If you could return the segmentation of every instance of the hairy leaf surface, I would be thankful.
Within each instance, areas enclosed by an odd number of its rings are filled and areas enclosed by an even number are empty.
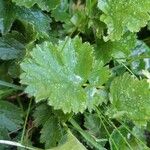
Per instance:
[[[21,76],[21,83],[28,85],[25,91],[31,95],[31,96],[35,96],[37,102],[41,101],[48,98],[48,104],[52,106],[56,109],[62,109],[66,113],[72,111],[76,113],[85,111],[90,102],[92,107],[92,102],[95,97],[96,91],[93,91],[90,95],[89,99],[89,90],[84,90],[83,86],[87,81],[90,78],[90,81],[93,81],[92,76],[97,77],[97,81],[96,85],[99,83],[99,85],[104,83],[106,81],[106,77],[103,81],[103,72],[105,72],[105,67],[101,66],[99,73],[90,75],[94,67],[95,61],[93,52],[93,48],[87,43],[82,43],[80,38],[77,37],[73,39],[68,38],[64,41],[59,41],[59,45],[54,45],[49,42],[45,42],[32,50],[31,54],[31,58],[27,58],[21,65],[24,72]],[[96,88],[96,86],[91,88]],[[101,98],[98,99],[101,101]]]

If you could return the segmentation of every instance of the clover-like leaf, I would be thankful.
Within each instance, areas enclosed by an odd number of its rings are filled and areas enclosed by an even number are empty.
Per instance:
[[[137,32],[141,29],[140,28],[145,26],[150,18],[149,11],[150,13],[150,1],[148,0],[106,0],[98,0],[98,7],[103,13],[101,17],[100,17],[103,22],[107,25],[108,29],[108,35],[107,39],[116,40],[120,40],[122,35],[128,30],[132,32]]]
[[[49,42],[45,42],[40,45],[36,46],[31,53],[31,58],[25,59],[21,66],[24,72],[21,76],[21,83],[28,85],[25,91],[31,95],[31,96],[35,96],[37,102],[41,101],[48,98],[48,104],[52,106],[56,109],[62,109],[65,113],[73,111],[74,113],[83,112],[87,107],[90,103],[92,107],[95,98],[98,94],[97,93],[96,87],[92,86],[92,89],[95,89],[89,97],[89,87],[83,88],[86,83],[90,77],[91,73],[95,68],[93,67],[95,63],[94,55],[92,46],[87,43],[82,43],[80,38],[77,37],[73,39],[67,37],[65,41],[59,41],[58,45],[54,45]],[[100,75],[104,74],[100,72],[96,74],[92,74],[94,77],[101,76],[98,80],[102,80],[99,84],[107,80],[105,79],[103,80],[103,76]],[[103,99],[99,98],[98,100],[100,101]],[[100,66],[104,69],[106,67]],[[101,103],[98,101],[97,105]],[[90,109],[92,108],[88,106]]]
[[[150,118],[150,96],[149,85],[146,80],[139,80],[133,77],[127,73],[126,73],[122,76],[120,76],[113,80],[112,84],[111,85],[110,90],[111,108],[110,107],[111,114],[108,115],[112,115],[113,113],[113,117],[116,118],[123,116],[131,120],[135,123],[140,126],[142,126],[146,125],[146,123]]]

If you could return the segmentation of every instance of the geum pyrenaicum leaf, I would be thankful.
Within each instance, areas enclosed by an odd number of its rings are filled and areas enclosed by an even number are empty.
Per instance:
[[[138,80],[138,79],[131,76],[130,74],[126,73],[124,75],[117,77],[112,81],[110,88],[110,98],[111,104],[109,109],[108,112],[107,112],[110,117],[116,118],[120,118],[124,117],[124,119],[130,120],[134,122],[136,125],[141,126],[146,126],[147,122],[150,118],[150,96],[149,85],[146,80]]]
[[[150,19],[150,0],[108,0],[98,0],[98,7],[103,13],[100,17],[101,21],[102,21],[107,25],[108,29],[108,36],[104,38],[107,40],[110,39],[113,41],[118,40],[120,40],[123,34],[128,30],[132,32],[138,32],[141,28],[142,27],[146,26],[147,23]]]
[[[17,5],[22,6],[24,6],[28,8],[31,8],[33,5],[38,4],[39,7],[43,10],[49,11],[56,8],[56,7],[60,2],[60,0],[12,0],[13,3],[14,1]]]
[[[50,24],[51,20],[50,17],[43,12],[39,9],[37,8],[33,8],[29,9],[24,7],[20,7],[13,4],[10,1],[0,0],[0,19],[0,30],[2,34],[5,34],[9,32],[11,28],[13,23],[15,20],[19,20],[24,23],[28,24],[28,23],[32,25],[37,33],[39,34],[37,35],[41,37],[45,36],[49,36],[48,35],[50,28]]]
[[[106,69],[102,64],[99,69],[95,68],[95,59],[92,46],[88,43],[82,43],[82,41],[78,36],[73,39],[67,37],[64,41],[60,41],[56,46],[49,42],[45,42],[41,44],[36,46],[31,53],[31,57],[26,59],[21,63],[21,67],[23,71],[21,78],[21,83],[27,85],[25,92],[31,96],[35,96],[37,102],[47,99],[48,104],[52,106],[56,109],[62,109],[66,113],[73,112],[77,113],[79,112],[83,112],[86,108],[93,109],[95,105],[98,105],[105,101],[105,94],[99,94],[102,90],[97,89],[97,85],[101,86],[107,79],[103,79],[103,69],[106,70]],[[92,76],[91,78],[90,75],[96,77],[97,82],[93,84]],[[100,73],[92,73],[96,69]],[[86,84],[86,88],[82,87]],[[89,84],[86,83],[89,79]],[[89,92],[92,90],[91,94]]]

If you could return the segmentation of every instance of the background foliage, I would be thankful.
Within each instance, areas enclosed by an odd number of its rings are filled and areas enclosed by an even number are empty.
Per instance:
[[[43,149],[52,150],[146,150],[150,149],[150,62],[150,0],[144,0],[54,0],[0,0],[0,150],[22,149],[37,150]]]

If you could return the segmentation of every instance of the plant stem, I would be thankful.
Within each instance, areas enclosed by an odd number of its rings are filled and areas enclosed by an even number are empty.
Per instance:
[[[22,134],[21,139],[21,144],[23,144],[25,133],[27,123],[29,115],[32,102],[32,98],[31,97],[29,104],[26,116],[25,120]]]
[[[0,85],[8,87],[13,88],[17,90],[24,90],[24,88],[20,86],[14,84],[4,81],[0,80]]]

